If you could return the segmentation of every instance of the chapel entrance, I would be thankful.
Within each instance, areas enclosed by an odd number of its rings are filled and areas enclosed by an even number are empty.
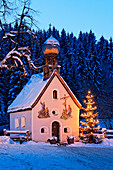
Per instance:
[[[59,128],[60,126],[58,122],[56,121],[55,120],[52,124],[52,136],[56,136],[57,138],[57,144],[59,141]]]

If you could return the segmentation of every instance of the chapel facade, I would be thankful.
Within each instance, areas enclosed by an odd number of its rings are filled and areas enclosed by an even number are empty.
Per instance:
[[[57,58],[59,54],[59,50],[60,46],[59,42],[52,36],[46,40],[43,46],[43,52],[45,59],[45,66],[43,69],[43,73],[33,75],[26,85],[17,97],[9,107],[8,111],[10,114],[10,130],[29,130],[31,133],[31,140],[38,142],[47,142],[48,138],[53,136],[57,136],[57,142],[67,142],[67,136],[74,136],[79,137],[79,113],[81,106],[80,102],[77,99],[69,87],[60,74],[60,67],[57,62]]]

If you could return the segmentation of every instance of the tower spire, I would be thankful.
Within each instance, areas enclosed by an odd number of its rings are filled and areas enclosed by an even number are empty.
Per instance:
[[[46,67],[44,67],[43,71],[44,75],[43,79],[45,80],[45,79],[49,78],[52,73],[54,69],[57,69],[60,74],[60,66],[57,65],[57,58],[59,54],[59,49],[60,45],[57,39],[56,39],[51,35],[44,43],[43,48],[43,52],[45,60]]]

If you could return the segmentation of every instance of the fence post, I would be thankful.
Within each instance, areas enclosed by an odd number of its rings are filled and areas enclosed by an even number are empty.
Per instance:
[[[2,130],[4,131],[4,136],[6,136],[7,132],[6,133],[6,129]]]
[[[27,130],[26,134],[27,142],[29,138],[29,130]]]

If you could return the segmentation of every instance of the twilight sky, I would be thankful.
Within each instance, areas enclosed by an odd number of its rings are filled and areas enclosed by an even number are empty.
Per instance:
[[[41,13],[35,17],[39,22],[38,27],[41,29],[45,29],[46,31],[49,27],[50,22],[53,26],[60,31],[60,33],[63,28],[69,33],[73,32],[76,37],[78,37],[80,31],[84,32],[88,32],[91,30],[90,29],[95,33],[97,40],[103,35],[108,41],[110,37],[113,37],[113,0],[31,0],[31,7],[37,10]]]

